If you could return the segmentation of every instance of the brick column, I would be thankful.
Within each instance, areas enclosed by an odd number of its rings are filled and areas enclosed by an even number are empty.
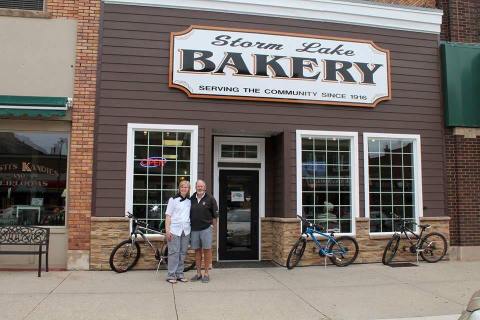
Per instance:
[[[68,234],[68,254],[67,269],[89,269],[90,249],[90,238],[92,198],[92,178],[94,135],[94,120],[96,85],[98,44],[99,40],[100,1],[82,0],[71,1],[55,0],[47,0],[47,11],[54,18],[62,18],[73,19],[77,21],[77,38],[73,104],[72,111],[72,123],[69,162],[68,183],[68,216],[67,220]]]
[[[479,19],[480,11],[480,2],[477,0],[437,0],[438,4],[438,7],[444,11],[444,15],[442,19],[442,40],[467,43],[476,43],[480,42],[480,23]]]
[[[447,185],[448,199],[448,213],[451,218],[450,229],[450,233],[452,249],[452,258],[457,258],[463,260],[480,259],[480,235],[478,231],[480,228],[480,202],[479,198],[480,190],[480,186],[479,182],[480,176],[480,129],[476,128],[455,128],[446,130]]]

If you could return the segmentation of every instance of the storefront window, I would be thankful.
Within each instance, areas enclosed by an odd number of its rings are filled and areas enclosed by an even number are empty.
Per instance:
[[[392,232],[396,230],[395,217],[409,221],[415,222],[417,217],[416,190],[416,173],[415,162],[416,140],[412,138],[371,136],[367,138],[367,149],[368,157],[366,165],[368,166],[368,205],[370,221],[370,232]]]
[[[301,136],[301,207],[303,215],[310,221],[321,225],[328,229],[339,229],[341,233],[352,233],[353,203],[352,191],[353,181],[353,175],[352,146],[353,138],[337,136],[310,136]]]
[[[0,132],[0,225],[30,225],[65,226],[66,177],[67,173],[68,141],[68,133],[52,132]]]
[[[166,207],[169,198],[175,195],[178,190],[178,185],[180,181],[185,180],[191,181],[192,177],[192,132],[185,132],[161,130],[148,130],[142,129],[134,131],[133,183],[133,212],[135,216],[146,222],[153,228],[159,228],[164,220]]]

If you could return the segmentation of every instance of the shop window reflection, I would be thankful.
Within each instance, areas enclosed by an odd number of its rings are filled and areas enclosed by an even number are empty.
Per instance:
[[[414,168],[413,139],[372,137],[368,139],[368,161],[370,213],[370,232],[390,232],[395,231],[393,221],[395,216],[408,220],[415,220]]]
[[[170,197],[176,195],[178,183],[182,180],[190,180],[191,168],[191,133],[187,132],[164,131],[152,130],[140,130],[135,132],[134,151],[133,204],[133,213],[152,227],[157,228],[164,222],[166,205]]]
[[[61,132],[0,132],[0,225],[28,225],[65,226],[65,206],[67,193],[66,184],[68,148],[68,134]]]
[[[341,232],[348,233],[352,232],[352,214],[351,210],[352,202],[351,181],[352,177],[351,158],[350,152],[352,140],[348,139],[332,137],[322,137],[302,137],[302,207],[304,216],[311,222],[320,224],[327,228],[340,228]]]

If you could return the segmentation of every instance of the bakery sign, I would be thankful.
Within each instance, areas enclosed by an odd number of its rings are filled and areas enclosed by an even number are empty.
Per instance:
[[[389,51],[378,47],[372,41],[264,31],[232,29],[200,26],[192,26],[184,31],[171,33],[169,86],[184,91],[189,97],[290,102],[301,103],[374,107],[380,102],[391,99],[390,62]]]

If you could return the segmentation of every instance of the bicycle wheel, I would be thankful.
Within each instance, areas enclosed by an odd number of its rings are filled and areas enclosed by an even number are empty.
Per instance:
[[[387,245],[383,251],[382,262],[386,266],[390,264],[397,253],[398,247],[400,244],[400,236],[396,235],[392,235],[394,236],[389,240],[388,241]]]
[[[128,239],[121,242],[112,250],[109,261],[112,270],[118,273],[122,273],[127,271],[131,269],[138,261],[140,257],[140,246],[136,241],[132,247],[132,240]]]
[[[300,237],[293,246],[289,253],[287,260],[287,267],[288,269],[292,269],[298,264],[304,253],[306,246],[306,241],[307,240],[302,237]]]
[[[195,257],[195,255],[193,255],[187,254],[187,255],[184,262],[184,272],[187,272],[195,268],[196,264]]]
[[[331,242],[327,251],[332,254],[329,258],[335,266],[343,267],[347,266],[354,262],[357,258],[359,249],[357,241],[353,238],[348,236],[343,236],[336,238],[336,242]]]
[[[399,245],[400,241],[400,237],[398,235],[394,235],[388,242],[384,250],[382,258],[382,262],[385,266],[386,265],[390,264],[397,252]]]
[[[441,234],[436,232],[432,232],[423,237],[420,243],[420,248],[419,248],[422,259],[430,263],[434,263],[440,261],[445,255],[447,251],[447,242],[445,237]]]

